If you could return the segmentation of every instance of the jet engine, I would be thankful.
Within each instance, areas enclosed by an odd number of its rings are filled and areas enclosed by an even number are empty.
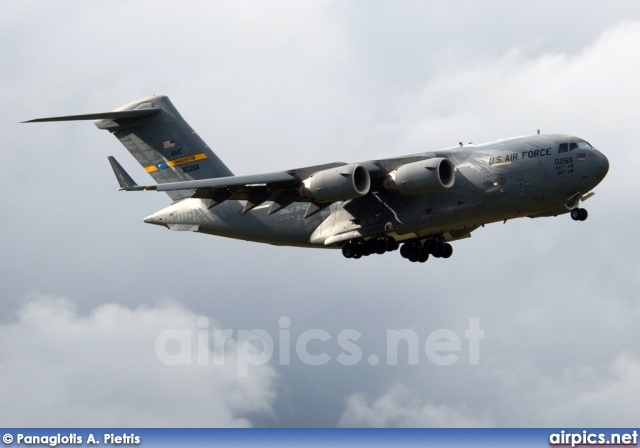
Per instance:
[[[318,171],[303,181],[303,184],[300,189],[300,194],[305,197],[309,197],[319,202],[332,202],[353,199],[366,195],[369,191],[371,182],[369,172],[364,166],[357,164],[351,164],[319,171]]]
[[[452,162],[444,158],[432,158],[402,165],[397,168],[388,175],[383,182],[383,185],[386,189],[398,192],[405,195],[426,194],[435,192],[450,188],[454,184],[455,176],[455,168]]]

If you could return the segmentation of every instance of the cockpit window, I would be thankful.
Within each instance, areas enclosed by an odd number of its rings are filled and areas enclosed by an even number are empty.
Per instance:
[[[570,151],[572,151],[579,148],[582,149],[591,149],[592,147],[589,143],[585,142],[570,142],[568,143],[561,143],[559,146],[558,153],[564,153]]]

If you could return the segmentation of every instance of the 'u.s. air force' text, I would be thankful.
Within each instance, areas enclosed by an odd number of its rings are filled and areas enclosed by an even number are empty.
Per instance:
[[[529,159],[541,157],[552,156],[552,148],[544,148],[535,150],[523,151],[520,153],[515,152],[507,155],[503,158],[502,156],[490,157],[488,161],[489,165],[493,165],[503,163],[513,162],[519,160]]]

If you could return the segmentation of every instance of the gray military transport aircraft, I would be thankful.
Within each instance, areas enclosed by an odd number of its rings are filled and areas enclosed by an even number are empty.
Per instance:
[[[144,222],[163,226],[176,231],[190,231],[270,244],[317,248],[340,248],[344,257],[357,259],[372,254],[381,254],[401,248],[401,256],[413,262],[425,262],[429,257],[448,258],[452,253],[450,242],[469,237],[472,231],[486,224],[521,217],[548,217],[569,213],[574,221],[585,221],[588,212],[579,205],[594,194],[591,190],[605,177],[609,168],[608,158],[580,137],[558,134],[515,137],[484,144],[468,145],[398,157],[354,163],[339,162],[262,174],[235,176],[184,120],[166,96],[151,96],[128,104],[112,112],[36,119],[28,122],[94,120],[96,127],[112,132],[151,176],[156,185],[139,186],[113,157],[108,158],[122,191],[164,191],[174,201],[171,205],[145,218]]]

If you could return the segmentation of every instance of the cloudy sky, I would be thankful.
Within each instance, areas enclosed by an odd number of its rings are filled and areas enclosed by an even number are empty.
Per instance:
[[[0,343],[0,420],[8,426],[640,426],[640,390],[640,245],[636,236],[640,159],[637,141],[640,116],[640,4],[636,1],[442,1],[178,2],[168,1],[54,2],[0,1],[0,125],[6,169],[2,176]],[[567,216],[490,225],[456,244],[453,258],[411,265],[396,253],[355,261],[343,259],[339,252],[276,247],[164,229],[144,224],[141,219],[171,202],[163,193],[120,193],[106,158],[113,154],[137,181],[150,180],[116,139],[88,122],[17,124],[35,117],[108,111],[151,94],[167,94],[185,118],[236,174],[248,174],[336,161],[357,161],[449,147],[460,141],[484,142],[537,131],[570,133],[585,138],[609,156],[611,172],[587,204],[589,220],[577,224]],[[424,347],[437,329],[461,341],[455,362],[444,366],[427,356]],[[309,365],[296,355],[295,342],[310,330],[327,332],[331,340],[310,342],[309,351],[331,357],[324,366]],[[403,329],[417,336],[419,351],[400,345],[397,365],[386,365],[387,333]],[[351,366],[339,361],[339,335],[356,332],[362,359]],[[469,363],[472,347],[464,333],[475,320],[483,331],[477,364]],[[261,333],[276,341],[272,359],[258,357],[262,345],[247,343],[247,335]],[[213,343],[215,333],[231,329],[233,337],[222,347]],[[177,335],[189,335],[191,350],[181,350]],[[371,366],[370,354],[384,361]]]

